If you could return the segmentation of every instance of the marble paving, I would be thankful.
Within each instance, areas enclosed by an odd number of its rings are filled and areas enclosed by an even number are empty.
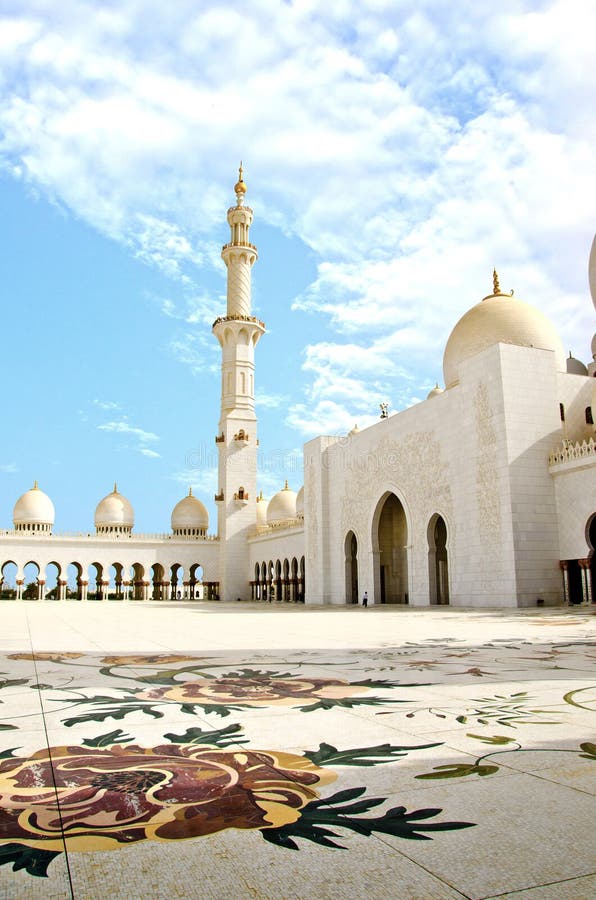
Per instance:
[[[0,603],[0,898],[258,898],[264,900],[353,898],[415,900],[442,898],[556,900],[596,897],[596,679],[595,608],[505,611],[371,607],[306,608],[280,604],[44,602]]]

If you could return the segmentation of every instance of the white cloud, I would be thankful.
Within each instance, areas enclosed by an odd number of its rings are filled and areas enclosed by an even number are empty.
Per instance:
[[[258,410],[259,407],[274,409],[277,408],[287,401],[287,397],[286,395],[271,393],[261,390],[257,390],[255,397],[255,404]]]
[[[113,421],[101,424],[97,426],[98,430],[118,434],[129,435],[137,439],[143,444],[159,441],[159,437],[155,434],[144,430],[140,428],[132,426],[126,421]]]
[[[139,452],[143,455],[149,458],[160,458],[161,454],[151,449],[144,447],[139,448]]]
[[[0,464],[0,471],[4,473],[11,474],[15,473],[19,471],[19,467],[14,463],[6,463],[4,464]]]
[[[119,404],[113,401],[95,399],[93,402],[96,406],[103,410],[107,411],[114,410],[118,410],[121,408]]]
[[[593,198],[596,194],[594,87],[591,77],[596,8],[589,0],[504,0],[497,6],[464,0],[450,6],[439,0],[341,0],[323,5],[310,0],[289,4],[260,0],[249,5],[181,2],[165,7],[152,0],[120,3],[117,11],[46,0],[32,0],[0,26],[0,166],[32,184],[184,286],[183,301],[163,300],[161,311],[190,325],[206,324],[218,306],[197,287],[199,266],[223,272],[218,246],[222,211],[229,202],[238,147],[248,154],[246,179],[257,217],[298,236],[318,257],[317,279],[294,302],[326,330],[324,340],[308,349],[303,375],[309,379],[304,397],[295,397],[287,421],[302,432],[351,428],[354,415],[371,415],[380,390],[389,390],[394,407],[411,401],[420,384],[439,376],[443,344],[459,316],[489,290],[492,265],[500,269],[503,284],[551,315],[574,354],[586,358],[594,320],[585,285],[586,260],[593,230]],[[169,347],[193,371],[211,370],[219,361],[193,333],[183,333]]]

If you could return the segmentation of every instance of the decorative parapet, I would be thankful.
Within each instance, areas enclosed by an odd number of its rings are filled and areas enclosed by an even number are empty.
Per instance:
[[[228,315],[217,318],[214,322],[212,327],[214,327],[220,323],[225,322],[243,321],[256,324],[264,330],[266,326],[264,322],[253,316],[239,315]]]
[[[229,248],[235,247],[251,249],[258,253],[258,248],[253,244],[249,242],[241,241],[231,241],[222,245],[222,252]],[[232,212],[237,208],[233,207],[228,210],[228,212]],[[243,208],[249,210],[248,206]]]
[[[225,437],[223,431],[220,435],[216,435],[215,438],[215,442],[217,443],[221,443],[225,441]]]
[[[224,499],[224,493],[225,492],[221,491],[220,492],[214,495],[214,498],[215,502],[222,502]]]
[[[304,526],[304,517],[296,517],[296,518],[281,520],[270,524],[258,525],[256,527],[250,536],[257,536],[270,535],[280,530],[296,529],[298,528],[302,529]]]
[[[76,539],[82,539],[100,543],[107,543],[111,541],[130,542],[163,542],[167,541],[184,542],[191,542],[202,541],[211,542],[220,540],[217,535],[175,535],[171,533],[115,533],[77,532],[71,531],[45,533],[41,532],[26,532],[14,530],[2,529],[0,533],[0,538],[10,538],[21,541],[25,539],[33,538],[38,541],[49,539],[54,543],[61,540]]]
[[[249,434],[243,429],[241,429],[234,435],[233,440],[234,442],[243,443],[248,443],[250,439]]]
[[[560,446],[552,450],[549,456],[549,469],[560,470],[560,467],[571,468],[581,468],[587,465],[596,464],[596,443],[593,438],[581,442],[563,441]]]

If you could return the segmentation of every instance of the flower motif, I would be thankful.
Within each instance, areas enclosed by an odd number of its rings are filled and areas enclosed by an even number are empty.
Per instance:
[[[7,658],[15,660],[42,661],[48,661],[61,662],[70,659],[76,659],[81,657],[85,654],[76,652],[37,652],[33,653],[29,652],[22,652],[20,653],[8,654]]]
[[[246,677],[208,677],[200,680],[142,691],[136,694],[139,699],[148,700],[168,700],[183,703],[195,703],[201,705],[225,705],[229,704],[256,707],[284,705],[289,706],[299,706],[309,701],[330,700],[341,700],[368,692],[369,688],[336,679],[298,679],[278,677],[265,674],[252,674]]]
[[[227,828],[250,829],[276,828],[297,821],[301,809],[318,796],[314,787],[331,783],[338,776],[301,756],[275,751],[217,749],[193,744],[174,744],[145,748],[135,745],[115,745],[105,748],[62,746],[39,750],[30,757],[0,759],[0,833],[2,843],[18,843],[36,849],[63,851],[62,832],[68,836],[69,849],[77,851],[108,850],[141,840],[171,841],[211,834]]]
[[[208,658],[204,657],[175,654],[166,655],[162,653],[155,655],[123,655],[107,656],[102,658],[101,662],[110,666],[123,666],[134,665],[138,666],[147,665],[158,665],[189,661],[193,661]]]

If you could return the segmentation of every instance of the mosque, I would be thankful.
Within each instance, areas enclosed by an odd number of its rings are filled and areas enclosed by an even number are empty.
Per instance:
[[[235,189],[236,203],[227,213],[231,234],[221,253],[227,268],[227,310],[212,326],[221,348],[221,412],[215,440],[218,452],[217,531],[210,535],[207,508],[190,490],[171,513],[171,533],[158,535],[135,534],[133,505],[115,487],[95,508],[95,533],[54,534],[54,505],[36,483],[15,502],[12,530],[0,531],[0,596],[4,599],[49,601],[250,600],[343,605],[357,602],[367,593],[369,604],[451,605],[470,607],[520,607],[595,602],[596,540],[596,334],[592,342],[593,360],[587,365],[565,353],[555,329],[541,312],[501,289],[496,271],[491,291],[457,322],[445,346],[443,366],[445,388],[435,387],[424,401],[366,428],[341,436],[319,436],[304,446],[304,486],[296,493],[286,485],[268,501],[258,492],[255,350],[266,325],[251,314],[251,272],[258,250],[248,239],[254,213],[245,203],[246,187],[241,170]],[[596,306],[596,239],[590,259],[590,285]]]

